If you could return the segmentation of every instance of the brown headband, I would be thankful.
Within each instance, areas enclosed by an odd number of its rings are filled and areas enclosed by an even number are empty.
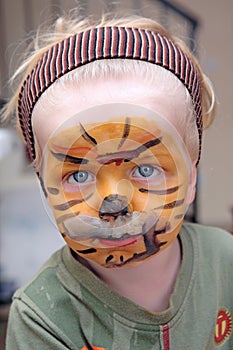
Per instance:
[[[20,124],[27,146],[30,159],[34,160],[36,156],[35,153],[34,140],[32,128],[31,117],[34,106],[44,91],[60,77],[76,68],[91,62],[102,59],[118,58],[133,59],[149,62],[160,66],[172,72],[185,86],[188,90],[193,103],[196,116],[196,123],[199,134],[199,157],[200,159],[202,131],[201,90],[199,75],[193,63],[185,53],[169,39],[157,33],[146,30],[136,28],[114,27],[98,27],[79,33],[67,38],[51,47],[41,58],[23,83],[19,96],[18,105],[18,115]]]

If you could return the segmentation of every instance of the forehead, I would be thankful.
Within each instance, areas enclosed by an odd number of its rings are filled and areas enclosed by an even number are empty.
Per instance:
[[[153,136],[163,133],[170,135],[179,142],[182,137],[174,124],[168,119],[161,116],[152,110],[137,104],[119,103],[107,103],[89,108],[78,113],[69,118],[65,118],[63,122],[55,129],[52,132],[49,138],[59,137],[64,142],[68,143],[73,142],[86,133],[84,132],[96,133],[102,141],[130,135],[133,139],[139,139],[146,134]]]
[[[178,81],[180,84],[179,88],[173,90],[169,85],[162,88],[158,81],[149,82],[135,77],[125,77],[118,79],[102,79],[87,81],[79,86],[67,83],[63,84],[55,84],[42,95],[34,109],[32,119],[33,129],[37,139],[41,148],[43,148],[47,142],[49,137],[62,125],[68,122],[74,115],[79,115],[82,119],[82,112],[96,106],[100,106],[104,104],[112,104],[116,103],[131,104],[135,104],[142,107],[148,108],[165,119],[170,121],[182,136],[182,130],[179,126],[180,117],[186,114],[187,104],[185,96],[186,95],[184,86]],[[111,116],[98,115],[98,120],[92,114],[88,121],[85,115],[85,122],[104,121]],[[114,116],[114,109],[111,114]]]
[[[109,155],[120,156],[121,151],[127,151],[134,152],[134,158],[141,155],[146,156],[155,155],[160,157],[167,157],[169,153],[171,156],[178,157],[189,162],[189,159],[185,144],[173,124],[157,115],[152,111],[136,105],[122,104],[107,104],[109,105],[98,106],[82,112],[66,121],[52,134],[47,143],[48,149],[58,153],[67,154],[74,156],[78,155],[81,156],[92,150],[89,156],[94,157],[95,153]]]
[[[73,144],[84,145],[87,143],[95,147],[110,140],[113,145],[114,141],[126,144],[128,140],[133,140],[140,143],[144,140],[156,137],[160,137],[163,132],[164,127],[154,120],[152,120],[149,114],[142,116],[142,109],[138,106],[131,106],[123,104],[111,104],[95,107],[77,115],[61,125],[51,136],[48,142],[52,144],[54,140],[68,148]],[[125,110],[122,116],[114,116],[116,108]],[[135,109],[136,113],[130,112],[130,110]],[[117,114],[120,114],[119,109]],[[93,122],[89,119],[94,119]]]

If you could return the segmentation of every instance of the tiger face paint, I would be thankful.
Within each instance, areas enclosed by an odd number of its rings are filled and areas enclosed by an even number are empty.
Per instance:
[[[43,181],[49,204],[52,209],[59,230],[70,248],[81,257],[92,260],[104,267],[122,267],[142,261],[158,253],[172,243],[177,236],[181,227],[188,201],[189,185],[191,170],[191,163],[184,144],[176,129],[167,121],[157,116],[153,112],[140,107],[134,107],[127,105],[113,105],[109,105],[93,108],[71,119],[62,125],[56,133],[49,139],[43,162],[44,162]]]

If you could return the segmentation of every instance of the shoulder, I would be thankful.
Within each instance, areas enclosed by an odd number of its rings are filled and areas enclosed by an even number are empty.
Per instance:
[[[70,299],[70,293],[64,281],[64,277],[72,284],[72,278],[69,271],[66,267],[66,256],[71,255],[67,245],[52,255],[50,259],[45,263],[37,274],[24,286],[14,293],[11,309],[11,314],[14,315],[18,314],[20,319],[24,318],[26,323],[30,322],[30,320],[35,320],[31,322],[43,325],[45,323],[53,325],[54,324],[59,325],[59,329],[63,327],[60,323],[59,319],[66,319],[68,325],[70,321],[69,317],[73,314],[73,308]],[[68,287],[76,291],[78,288],[78,281],[76,284]]]
[[[61,271],[69,277],[69,271],[66,269],[65,252],[69,253],[66,245],[65,247],[55,253],[44,265],[31,281],[17,291],[14,295],[12,304],[10,310],[10,314],[8,326],[7,345],[9,349],[31,349],[33,343],[33,349],[51,349],[51,345],[53,349],[75,349],[80,348],[84,342],[79,331],[80,328],[78,316],[78,305],[76,310],[73,305],[68,291],[65,284],[61,280]],[[77,289],[75,284],[72,289]],[[30,342],[26,341],[30,336]]]
[[[194,243],[192,244],[196,244],[200,253],[205,256],[211,256],[213,259],[226,258],[229,263],[230,261],[233,265],[233,235],[226,231],[220,228],[189,223],[184,223],[181,234],[189,237],[189,239]]]
[[[222,242],[223,245],[229,243],[233,244],[233,235],[229,233],[229,232],[217,227],[207,226],[199,224],[188,223],[184,223],[183,228],[184,231],[187,232],[192,235],[198,236],[199,238],[200,239],[204,241],[209,240],[214,244],[216,242]]]
[[[36,299],[37,303],[42,299],[49,300],[49,295],[53,290],[58,292],[60,287],[59,274],[59,269],[64,265],[63,258],[63,252],[66,247],[63,247],[53,254],[45,263],[34,277],[26,284],[16,291],[13,297],[13,300],[19,299],[22,300],[31,300]]]

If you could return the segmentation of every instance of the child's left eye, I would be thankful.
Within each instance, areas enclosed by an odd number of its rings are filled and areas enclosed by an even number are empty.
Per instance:
[[[132,175],[134,177],[140,177],[147,178],[157,176],[161,174],[161,170],[156,167],[149,165],[148,165],[144,164],[146,165],[141,165],[136,168],[133,172]]]

